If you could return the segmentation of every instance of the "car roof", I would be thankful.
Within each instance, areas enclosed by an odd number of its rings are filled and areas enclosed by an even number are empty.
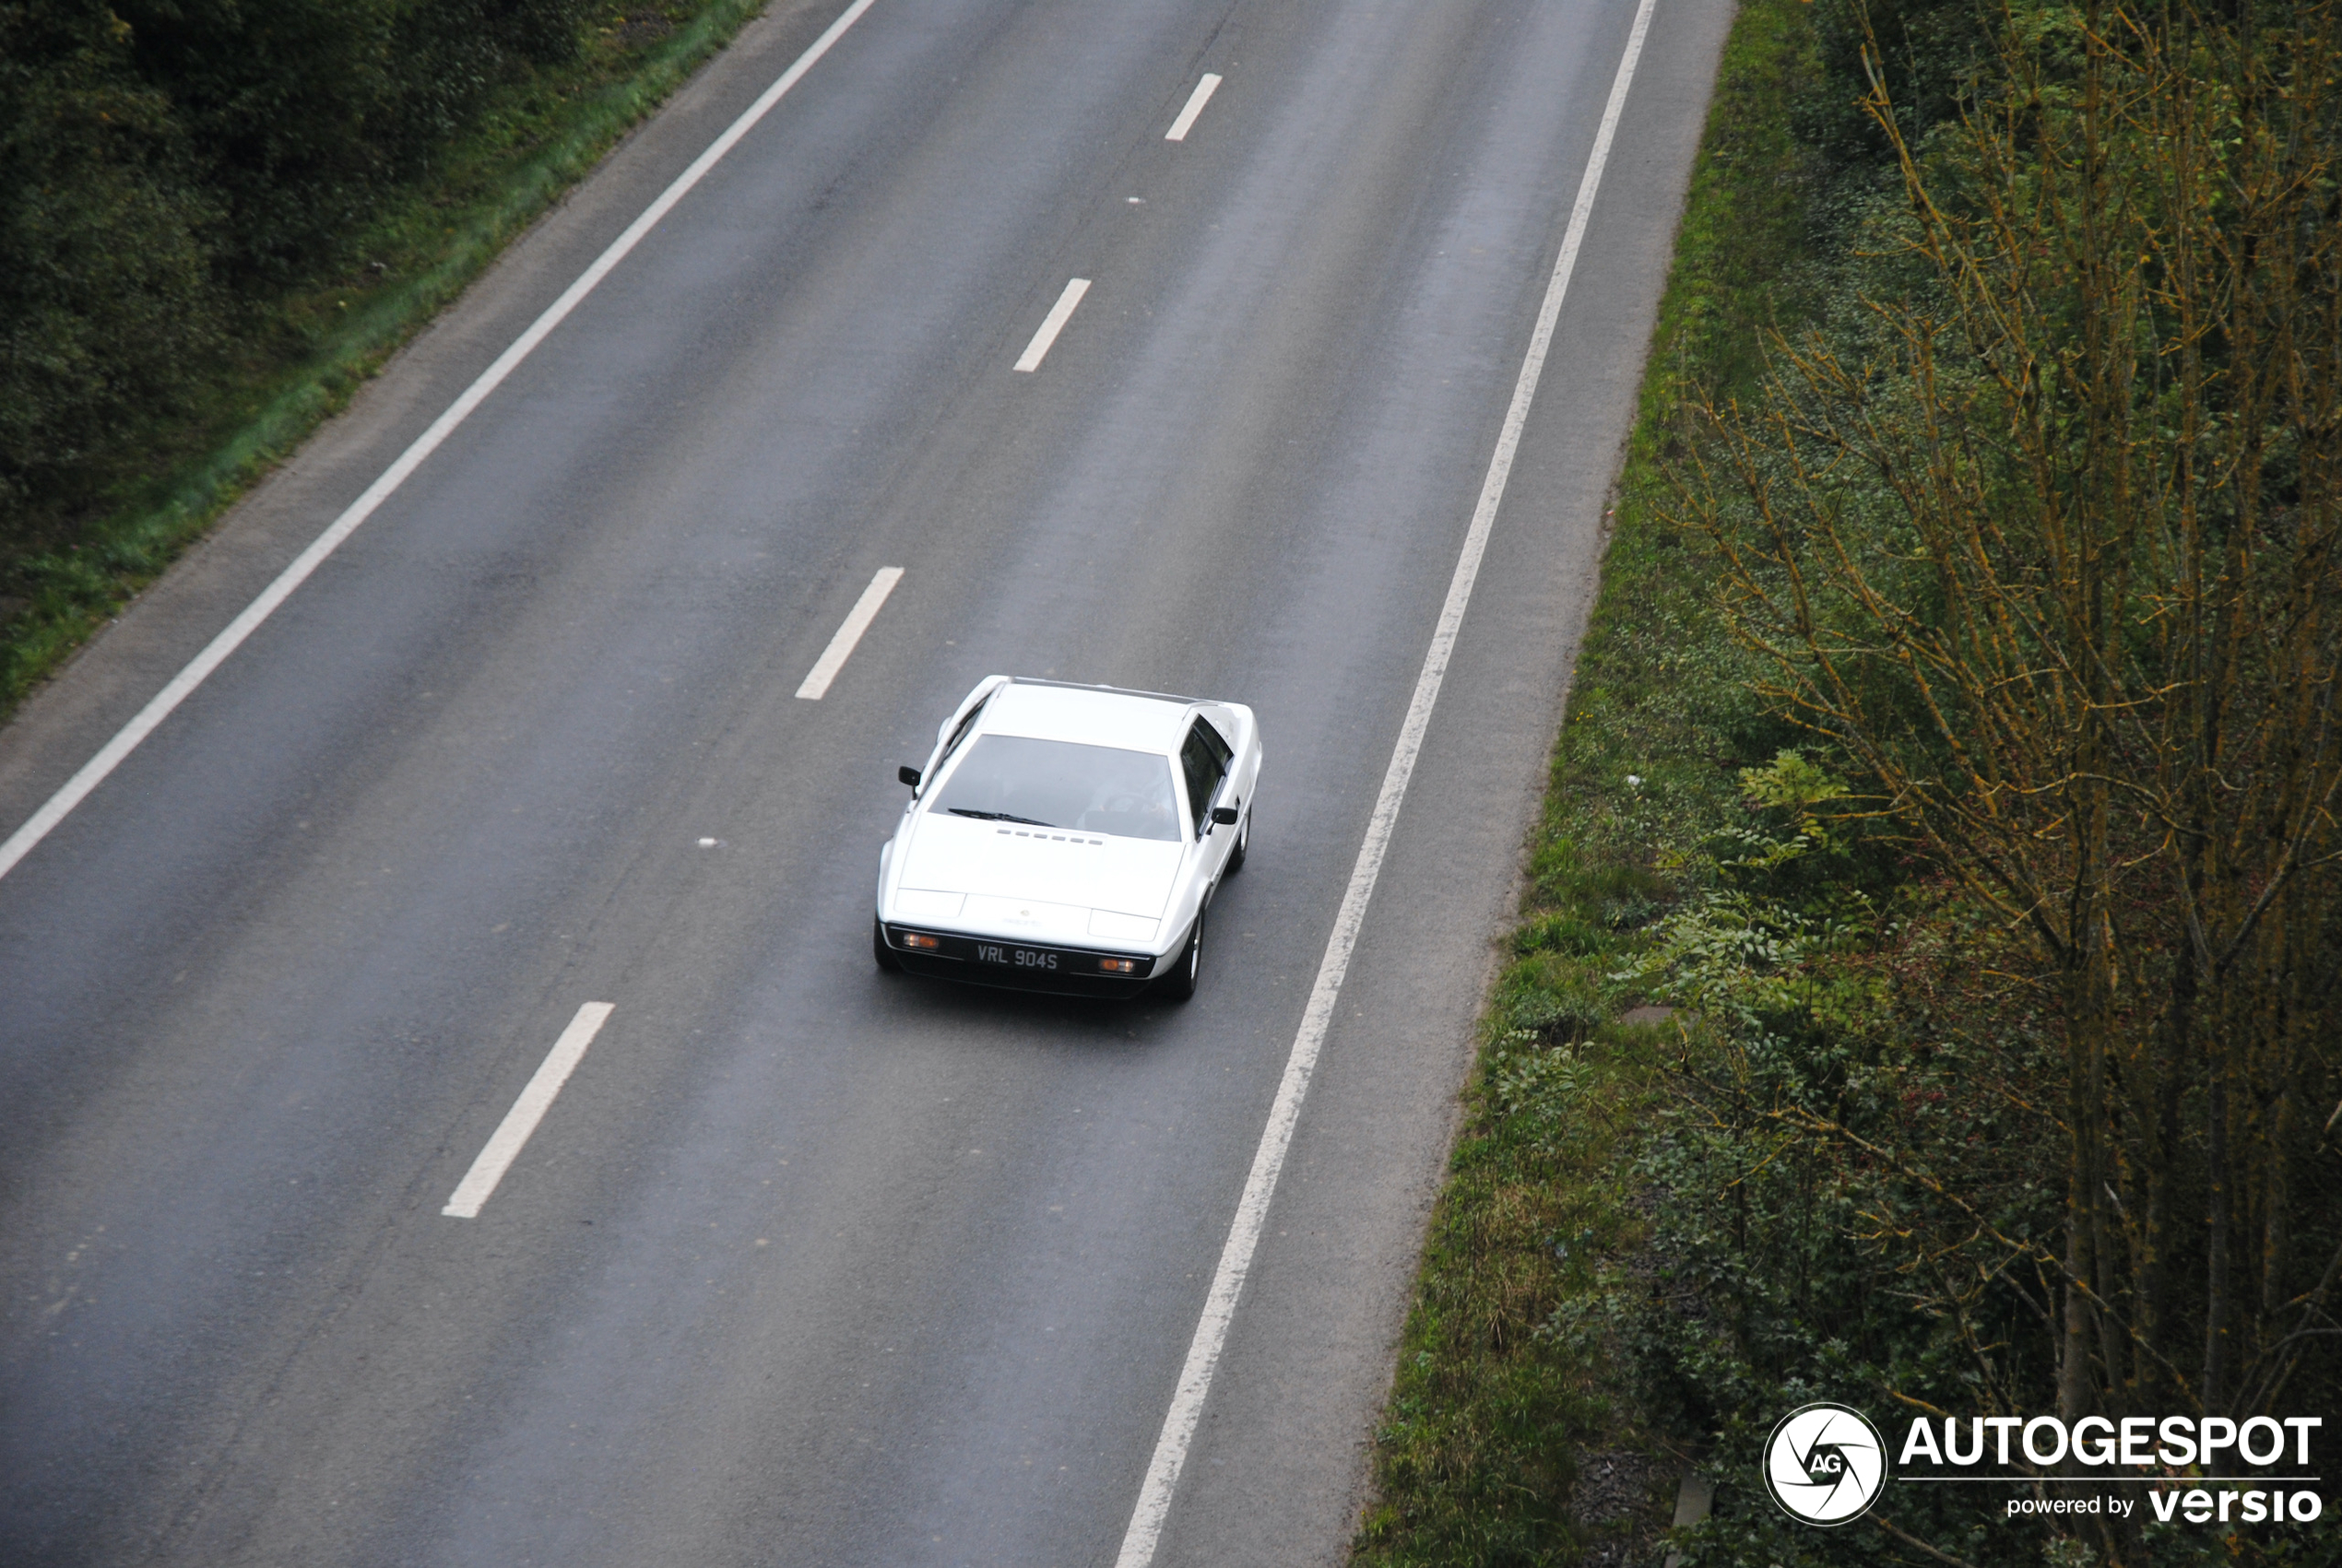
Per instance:
[[[981,732],[1074,742],[1175,755],[1185,735],[1186,722],[1193,705],[1183,699],[1109,689],[1015,680],[1002,686],[989,698],[979,727]]]

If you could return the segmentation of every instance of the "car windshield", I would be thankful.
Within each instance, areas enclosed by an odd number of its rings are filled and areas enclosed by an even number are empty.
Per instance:
[[[1093,745],[1000,735],[979,736],[950,774],[930,809],[966,817],[1153,840],[1177,841],[1181,835],[1169,760],[1162,755]]]

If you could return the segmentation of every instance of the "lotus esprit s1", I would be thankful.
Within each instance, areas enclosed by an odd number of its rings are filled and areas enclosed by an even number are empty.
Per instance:
[[[1222,879],[1244,863],[1262,751],[1253,711],[1238,704],[996,676],[982,682],[939,728],[937,747],[922,769],[899,769],[914,794],[881,856],[872,941],[879,967],[986,984],[1104,997],[1151,991],[1182,1000],[1195,992],[1209,905]]]

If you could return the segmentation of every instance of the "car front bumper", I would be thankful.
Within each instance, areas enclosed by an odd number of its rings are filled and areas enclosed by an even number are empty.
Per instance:
[[[887,945],[908,973],[1004,988],[1107,998],[1133,996],[1145,990],[1164,961],[1145,952],[1032,943],[960,933],[924,925],[881,922]],[[920,946],[910,946],[909,937],[921,938]],[[1117,972],[1112,965],[1130,965],[1128,970]]]

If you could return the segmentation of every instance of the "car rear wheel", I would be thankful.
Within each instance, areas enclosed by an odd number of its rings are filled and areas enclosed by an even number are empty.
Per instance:
[[[1157,992],[1174,1001],[1187,1001],[1197,993],[1205,918],[1200,910],[1186,945],[1176,961],[1176,967],[1158,981],[1155,987]]]
[[[882,925],[874,914],[872,927],[872,947],[874,961],[881,971],[892,973],[902,973],[903,965],[899,957],[887,944]]]

